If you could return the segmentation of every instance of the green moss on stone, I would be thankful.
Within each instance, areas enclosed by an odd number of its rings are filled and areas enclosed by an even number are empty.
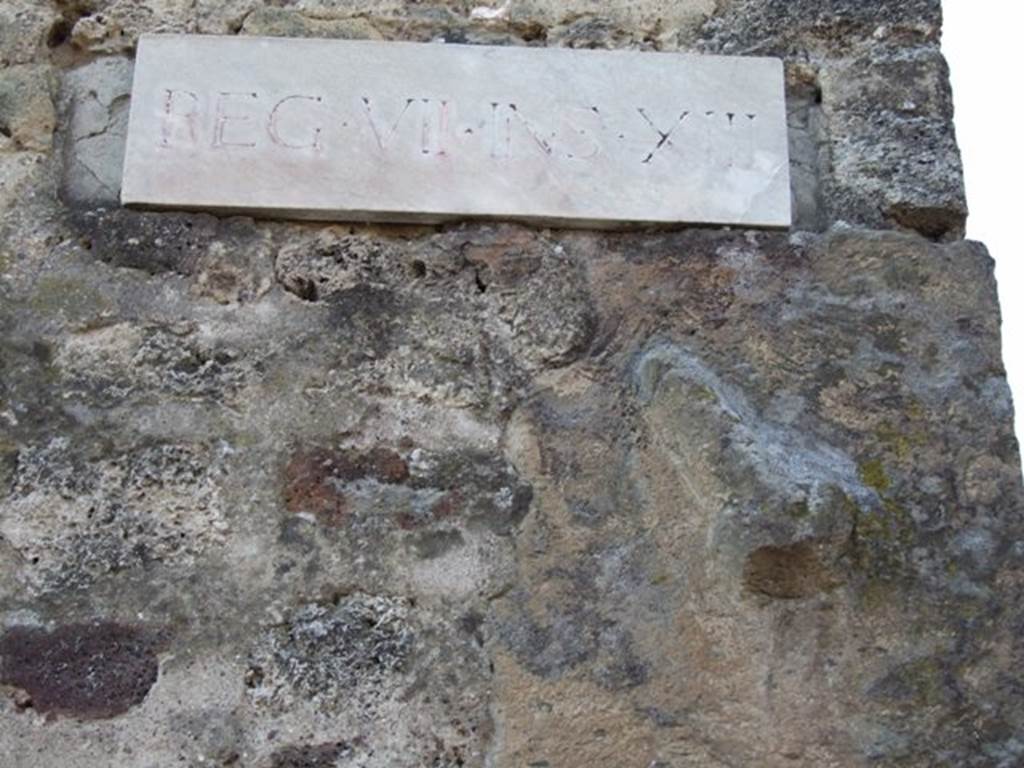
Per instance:
[[[943,702],[944,680],[944,668],[937,660],[928,658],[920,660],[906,666],[901,676],[912,693],[915,703],[921,706],[934,706],[939,705]]]
[[[891,487],[891,482],[885,471],[881,461],[877,459],[874,459],[863,462],[859,467],[859,475],[862,481],[881,495]]]
[[[786,510],[789,517],[796,520],[802,520],[810,517],[811,511],[807,502],[804,500],[789,505]]]
[[[894,580],[903,572],[907,554],[914,543],[914,522],[907,509],[891,498],[883,498],[881,508],[864,509],[846,497],[844,506],[853,521],[852,560],[857,569],[873,578]],[[889,480],[882,474],[886,486]]]
[[[862,607],[869,611],[878,610],[891,604],[894,599],[894,590],[891,581],[879,578],[871,578],[860,590],[860,598]]]
[[[927,445],[928,441],[927,432],[919,426],[907,427],[908,426],[898,427],[889,421],[885,421],[875,430],[875,435],[881,445],[900,461],[905,461],[910,458],[914,449]],[[908,418],[913,422],[920,422],[923,418],[923,411],[918,403],[914,402],[909,405],[906,411]]]
[[[715,402],[719,399],[714,391],[708,386],[700,384],[695,384],[690,387],[690,394],[697,400],[705,402]]]

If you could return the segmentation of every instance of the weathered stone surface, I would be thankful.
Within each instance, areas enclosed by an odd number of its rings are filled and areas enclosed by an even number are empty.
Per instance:
[[[32,21],[1,56],[62,85],[54,146],[0,151],[0,762],[5,768],[197,766],[536,767],[878,766],[1015,768],[1024,761],[1024,544],[1020,462],[1003,368],[991,261],[981,246],[958,239],[963,204],[952,144],[936,2],[568,3],[240,2],[44,4],[11,0],[0,16]],[[118,209],[97,186],[72,196],[68,160],[115,132],[137,30],[251,31],[270,21],[334,35],[364,25],[382,38],[771,52],[785,57],[796,223],[790,234],[699,229],[609,234],[493,224],[432,227],[327,226]],[[126,34],[45,38],[49,18],[75,26],[90,13]],[[119,178],[113,152],[96,151],[90,169]]]
[[[66,165],[63,174],[62,192],[66,200],[73,204],[83,203],[92,206],[101,203],[117,205],[126,138],[132,69],[127,59],[106,56],[76,69],[65,75],[61,95],[61,111],[64,117],[61,133]]]
[[[0,66],[29,63],[40,54],[45,45],[52,43],[52,31],[59,18],[55,8],[50,7],[48,3],[4,3],[0,8]]]
[[[860,220],[875,226],[884,226],[887,220],[936,238],[961,230],[967,215],[958,152],[951,129],[953,110],[946,65],[937,49],[928,47],[887,57],[877,55],[827,67],[820,74],[825,118],[830,126],[830,151],[834,172],[830,199],[835,220]],[[918,147],[914,155],[907,155],[904,148],[911,143]]]
[[[223,541],[227,526],[216,478],[219,469],[217,457],[202,447],[167,444],[137,445],[121,455],[98,461],[91,446],[77,455],[64,439],[56,438],[44,446],[25,446],[17,453],[18,473],[5,505],[6,514],[0,525],[0,535],[16,549],[27,566],[26,579],[41,585],[71,589],[88,587],[97,579],[157,560],[172,559],[186,562]]]
[[[151,0],[141,3],[130,0],[102,0],[85,5],[86,11],[73,14],[73,21],[69,34],[71,45],[98,53],[114,53],[132,49],[139,35],[148,32],[174,31],[194,25],[195,3],[190,0]]]
[[[775,763],[777,754],[797,764],[970,760],[978,742],[945,722],[951,713],[984,725],[986,751],[1011,755],[1021,712],[992,685],[1009,675],[1019,603],[1013,573],[1020,568],[1019,467],[999,360],[989,260],[973,244],[932,245],[915,236],[852,231],[807,239],[704,231],[643,235],[538,234],[522,229],[469,228],[438,234],[328,233],[261,224],[278,245],[277,286],[259,300],[222,304],[194,295],[187,270],[141,303],[117,290],[139,270],[107,272],[95,251],[76,250],[120,323],[54,335],[47,306],[29,286],[11,308],[26,313],[12,341],[27,352],[6,358],[21,385],[5,396],[14,414],[53,408],[67,444],[54,454],[30,446],[55,421],[18,423],[21,440],[8,446],[4,539],[15,553],[12,577],[60,604],[80,601],[72,582],[46,573],[84,574],[91,598],[120,613],[159,603],[162,619],[188,627],[181,641],[201,660],[211,632],[247,660],[223,705],[235,726],[204,737],[213,753],[275,763],[303,754],[357,754],[369,765],[418,765],[433,758],[578,765],[630,751],[642,764]],[[465,666],[466,650],[437,655],[464,630],[489,660],[464,680],[462,704],[397,703],[421,664]],[[86,441],[86,430],[120,442],[127,416],[137,432],[217,440],[217,459],[161,447],[118,454]],[[566,305],[579,290],[588,330],[557,354],[532,355],[559,324],[542,320],[545,307]],[[145,354],[147,322],[183,310],[200,326]],[[264,748],[258,733],[292,723],[317,723],[318,740]],[[193,335],[232,346],[231,358],[183,360]],[[451,723],[443,747],[391,722]],[[565,284],[551,270],[581,276],[578,287],[554,300],[534,286]],[[103,760],[57,738],[50,749],[90,766]],[[349,707],[375,707],[380,728],[358,728]],[[150,749],[184,750],[185,734],[151,743]],[[681,730],[695,746],[684,760],[671,747]],[[336,631],[347,651],[316,657]],[[63,393],[56,404],[22,407],[47,391]],[[14,711],[10,739],[31,739]],[[352,698],[364,674],[372,699]],[[56,344],[53,353],[29,355],[31,344]],[[47,566],[66,551],[70,571]],[[449,690],[441,680],[416,690]],[[486,359],[507,361],[488,374]]]
[[[938,47],[939,13],[937,2],[862,4],[837,2],[809,7],[767,2],[703,3],[586,5],[504,3],[493,7],[387,3],[345,5],[302,2],[281,7],[248,0],[224,4],[199,4],[183,15],[149,13],[139,31],[210,32],[323,37],[598,47],[780,55],[787,62],[791,169],[796,227],[817,232],[840,220],[854,226],[912,229],[940,238],[961,236],[966,209],[952,129],[945,69]],[[65,193],[78,202],[109,204],[120,180],[124,102],[117,100],[108,119],[115,131],[95,135],[80,146],[67,144]],[[90,85],[101,74],[97,69],[65,88],[69,106],[89,98]],[[866,112],[855,105],[858,89],[878,91],[879,112]],[[917,160],[902,153],[900,148],[913,141],[923,150]],[[135,48],[135,32],[118,37],[125,47]]]
[[[725,52],[773,51],[779,54],[847,54],[858,49],[905,49],[937,42],[941,27],[941,0],[880,0],[870,3],[847,0],[725,0],[719,4],[719,12],[709,20],[704,30],[702,43],[707,47]]]
[[[641,223],[700,223],[788,228],[791,223],[788,146],[781,63],[770,59],[522,49],[514,47],[410,44],[199,36],[151,36],[139,41],[120,200],[130,207],[191,209],[322,220],[433,222],[465,218],[503,218],[596,227]]]
[[[56,122],[55,112],[50,92],[48,73],[45,68],[32,65],[12,66],[0,71],[0,143],[0,149],[7,145],[14,149],[39,151],[48,149],[51,145]]]
[[[89,625],[63,625],[52,632],[30,627],[16,627],[0,636],[0,653],[6,661],[0,672],[0,682],[15,686],[25,692],[15,700],[20,709],[32,709],[44,714],[54,713],[86,719],[114,717],[141,703],[157,679],[158,667],[155,651],[161,645],[158,634],[134,627],[99,622]]]

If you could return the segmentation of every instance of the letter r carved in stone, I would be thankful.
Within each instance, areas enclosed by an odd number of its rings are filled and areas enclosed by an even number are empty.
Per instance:
[[[161,133],[160,147],[169,148],[176,139],[180,141],[180,137],[184,134],[189,145],[195,146],[197,139],[196,119],[199,111],[199,99],[196,93],[188,90],[176,89],[163,89]]]

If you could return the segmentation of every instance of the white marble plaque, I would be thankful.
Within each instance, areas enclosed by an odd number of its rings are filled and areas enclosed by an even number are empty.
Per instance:
[[[612,226],[634,223],[678,223],[789,227],[791,214],[783,68],[778,59],[636,52],[273,38],[159,35],[143,37],[138,46],[121,196],[126,206],[333,220],[428,222],[474,217],[519,219],[559,225]]]

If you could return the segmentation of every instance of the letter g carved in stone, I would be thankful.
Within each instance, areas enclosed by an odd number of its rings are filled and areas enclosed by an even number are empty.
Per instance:
[[[323,127],[315,126],[312,130],[312,140],[306,143],[295,143],[281,135],[281,127],[279,122],[282,117],[282,113],[287,114],[289,104],[296,101],[310,101],[316,103],[322,103],[322,96],[313,96],[296,94],[284,97],[275,104],[270,113],[267,126],[268,132],[274,144],[289,149],[312,149],[316,151],[321,149],[320,137]],[[294,119],[294,122],[305,122],[303,118]]]

